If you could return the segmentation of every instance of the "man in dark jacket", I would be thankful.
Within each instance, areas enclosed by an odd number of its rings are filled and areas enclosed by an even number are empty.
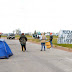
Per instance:
[[[49,39],[51,44],[51,48],[53,46],[52,42],[53,36],[51,32],[50,35],[50,39]]]
[[[26,45],[27,37],[23,34],[25,33],[22,33],[19,39],[22,49],[22,51],[24,51],[23,48],[24,48],[26,52]]]

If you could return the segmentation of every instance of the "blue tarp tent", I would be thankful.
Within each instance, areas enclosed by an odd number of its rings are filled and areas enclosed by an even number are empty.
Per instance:
[[[7,58],[8,58],[14,54],[12,53],[11,50],[8,45],[4,40],[5,39],[0,39],[0,59]]]

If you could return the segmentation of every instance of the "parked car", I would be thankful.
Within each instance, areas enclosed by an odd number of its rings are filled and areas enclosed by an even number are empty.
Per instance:
[[[15,39],[15,34],[11,34],[13,33],[10,34],[10,33],[7,35],[7,39]]]
[[[39,39],[41,36],[41,34],[33,34],[33,37]]]

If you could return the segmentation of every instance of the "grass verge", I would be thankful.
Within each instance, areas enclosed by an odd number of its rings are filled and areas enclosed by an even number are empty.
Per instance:
[[[55,47],[60,46],[70,48],[72,48],[72,44],[57,44],[57,40],[58,36],[53,36],[53,45],[55,45]],[[36,42],[40,42],[40,40],[38,39],[27,39],[30,41]],[[49,36],[45,36],[48,38],[46,41],[49,41]]]
[[[53,45],[55,45],[55,47],[60,46],[70,48],[72,48],[72,44],[57,44],[57,40],[58,36],[53,36]],[[26,35],[27,38],[29,38],[28,41],[36,42],[39,43],[41,41],[39,39],[35,39],[31,37],[33,36]],[[18,40],[20,36],[19,35],[15,35],[15,36]],[[45,36],[48,38],[46,41],[49,41],[49,36]],[[3,36],[1,37],[5,37],[7,36]]]

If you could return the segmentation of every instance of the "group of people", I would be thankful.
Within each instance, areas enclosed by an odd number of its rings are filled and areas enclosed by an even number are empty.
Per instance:
[[[44,52],[45,50],[45,43],[47,38],[46,37],[43,32],[41,38],[40,36],[41,44],[41,52],[43,49],[44,46]],[[52,42],[53,36],[51,32],[50,35],[49,41],[51,45],[51,48],[53,46]]]
[[[7,43],[6,43],[4,39],[1,39],[1,34],[0,36],[0,59],[4,58],[8,58],[13,55],[13,54],[10,48]],[[21,48],[23,52],[26,51],[26,45],[27,37],[23,34],[25,33],[22,33],[19,39],[21,46]],[[40,38],[41,42],[41,52],[43,49],[44,46],[44,52],[45,50],[45,43],[47,38],[46,37],[44,34],[43,32]],[[50,39],[49,39],[51,44],[51,48],[53,46],[52,43],[53,36],[50,34]]]
[[[22,49],[22,51],[27,51],[26,50],[26,45],[27,37],[23,34],[25,33],[22,33],[19,39]],[[44,46],[44,52],[45,50],[45,43],[47,38],[46,37],[44,34],[43,32],[40,38],[41,42],[41,52],[43,49]],[[51,45],[51,48],[53,46],[52,42],[53,36],[51,32],[50,35],[49,41]],[[25,50],[23,50],[23,49],[24,49]]]

